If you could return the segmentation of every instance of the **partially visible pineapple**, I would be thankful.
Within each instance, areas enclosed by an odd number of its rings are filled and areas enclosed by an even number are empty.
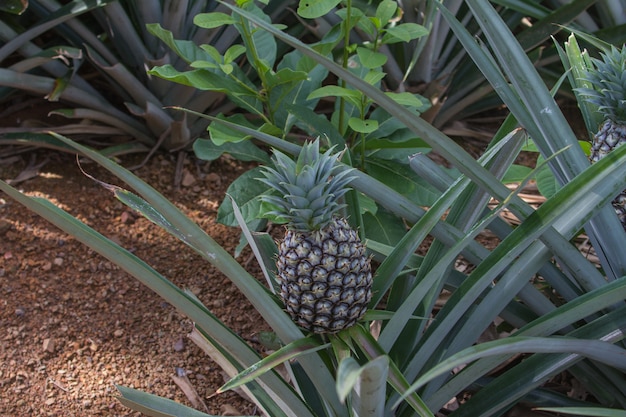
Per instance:
[[[283,240],[279,242],[277,266],[281,297],[289,314],[298,326],[316,333],[335,333],[352,326],[362,317],[371,298],[372,277],[370,259],[366,254],[365,246],[345,219],[339,216],[339,210],[345,206],[338,201],[348,190],[347,185],[354,177],[350,175],[350,170],[340,170],[336,164],[339,155],[331,153],[333,148],[320,155],[319,140],[304,145],[296,161],[278,151],[274,151],[275,168],[264,167],[261,181],[277,191],[279,195],[263,195],[262,200],[274,207],[269,213],[288,222]]]
[[[593,137],[590,159],[593,164],[602,158],[618,146],[626,143],[626,44],[620,50],[613,46],[610,50],[601,55],[601,59],[592,59],[595,69],[589,69],[585,75],[585,79],[593,85],[592,89],[584,88],[577,89],[578,93],[586,97],[588,101],[598,106],[598,110],[605,117],[599,131]],[[612,203],[625,230],[626,230],[626,188]]]

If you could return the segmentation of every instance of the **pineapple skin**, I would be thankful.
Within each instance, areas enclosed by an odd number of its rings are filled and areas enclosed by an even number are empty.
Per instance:
[[[600,129],[594,136],[591,149],[590,158],[591,162],[594,163],[601,159],[617,147],[626,143],[626,125],[614,122],[608,118],[602,125]],[[612,201],[612,205],[626,232],[626,188]]]
[[[626,142],[626,125],[613,122],[612,120],[608,119],[602,124],[599,130],[594,136],[591,149],[590,158],[591,162],[595,163],[609,153],[618,146]]]
[[[297,325],[314,333],[336,333],[355,324],[365,313],[371,297],[372,276],[370,259],[366,254],[365,246],[360,240],[355,230],[351,228],[344,218],[334,217],[328,225],[321,230],[306,232],[288,229],[279,245],[277,265],[280,294],[287,311]]]

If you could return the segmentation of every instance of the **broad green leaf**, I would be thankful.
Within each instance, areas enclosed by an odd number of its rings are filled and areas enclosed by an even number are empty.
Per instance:
[[[386,92],[385,94],[396,102],[402,105],[407,107],[414,108],[420,111],[423,111],[430,107],[430,104],[428,100],[418,95],[407,92],[398,93],[390,92]]]
[[[202,28],[211,29],[226,25],[234,24],[235,20],[232,16],[219,12],[213,12],[209,13],[201,13],[196,15],[193,19],[194,24]]]
[[[357,193],[358,199],[358,204],[362,214],[369,213],[374,215],[378,212],[378,207],[375,201],[364,194],[359,192]]]
[[[208,44],[203,44],[199,47],[203,50],[214,60],[214,62],[218,63],[223,61],[223,57],[217,49],[217,48],[212,45]]]
[[[239,69],[233,66],[233,71],[235,71],[237,76],[225,77],[223,73],[219,73],[206,69],[197,69],[190,71],[181,72],[177,70],[170,64],[162,66],[156,67],[148,71],[149,74],[158,76],[165,79],[202,90],[214,91],[227,94],[230,99],[237,105],[253,114],[259,115],[263,115],[263,108],[256,88]],[[209,55],[205,53],[207,61],[211,59]]]
[[[275,38],[265,31],[260,29],[249,21],[238,16],[235,26],[241,35],[243,41],[246,48],[246,54],[249,61],[259,75],[264,74],[268,69],[273,68],[277,57],[277,46]],[[241,8],[252,15],[268,24],[272,23],[270,17],[260,8],[251,1],[242,4]],[[274,26],[279,30],[280,28]]]
[[[366,160],[366,172],[370,175],[411,200],[413,202],[422,206],[431,206],[441,194],[424,181],[407,166],[371,157]]]
[[[246,48],[242,45],[237,44],[230,46],[224,54],[224,61],[227,65],[228,64],[232,62],[238,58],[243,54],[245,53]]]
[[[177,70],[172,66],[168,64],[167,65],[156,67],[148,71],[149,74],[158,76],[165,79],[202,90],[216,91],[224,93],[232,93],[245,94],[253,96],[253,92],[242,88],[241,85],[230,80],[221,75],[216,74],[206,70],[200,69],[189,71],[181,72]]]
[[[273,89],[278,86],[282,84],[295,83],[302,81],[307,80],[308,76],[306,72],[300,71],[295,71],[289,68],[284,68],[276,72],[269,70],[266,72],[267,86],[268,89]]]
[[[300,105],[295,104],[285,106],[286,109],[295,120],[294,124],[311,136],[314,137],[323,136],[328,137],[332,145],[336,145],[340,148],[345,147],[345,140],[344,138],[337,129],[327,118],[308,107]]]
[[[363,219],[365,227],[366,237],[369,240],[373,240],[391,246],[395,246],[402,238],[406,233],[406,227],[401,219],[386,210],[378,208],[375,213],[367,212],[363,213]]]
[[[297,12],[301,17],[308,19],[315,19],[323,16],[327,14],[335,7],[339,4],[341,0],[300,0]]]
[[[428,29],[421,25],[414,23],[403,23],[396,26],[389,27],[384,30],[384,34],[382,39],[382,43],[387,44],[402,42],[408,42],[412,40],[426,35],[429,33]]]
[[[208,132],[214,144],[220,146],[229,143],[239,143],[246,140],[246,136],[241,134],[241,132],[236,131],[220,123],[211,123],[208,128]],[[230,121],[236,124],[256,129],[259,127],[253,125],[243,114],[234,114],[230,116],[226,116],[219,114],[216,118]]]
[[[241,211],[243,217],[246,223],[258,218],[260,211],[261,203],[257,196],[267,191],[267,186],[256,179],[263,177],[259,168],[254,168],[246,172],[231,183],[227,190],[227,194],[231,196],[235,200]],[[231,202],[225,200],[220,206],[218,210],[217,221],[225,225],[236,227],[238,223],[234,215]]]
[[[367,72],[363,78],[364,81],[372,85],[380,86],[380,81],[384,78],[386,74],[382,71],[377,69],[373,69],[368,72]],[[366,64],[362,64],[363,68],[368,68]],[[371,100],[367,99],[369,103]],[[360,57],[359,60],[360,62]]]
[[[236,143],[226,142],[220,145],[216,145],[212,140],[202,139],[197,139],[193,145],[193,149],[196,156],[201,160],[212,161],[217,159],[225,153],[232,155],[235,158],[242,161],[255,161],[267,164],[270,163],[270,159],[266,152],[257,147],[254,143],[248,140]]]
[[[540,167],[536,174],[536,181],[539,192],[545,197],[548,198],[552,197],[561,187],[558,183],[554,175],[549,166],[544,164],[542,167]],[[537,163],[538,165],[544,162],[544,158],[540,155],[537,159]]]
[[[222,69],[221,64],[217,64],[213,62],[202,60],[198,61],[194,61],[189,64],[191,68],[202,69],[215,69],[219,68]]]
[[[381,22],[381,26],[386,26],[389,22],[395,15],[398,8],[398,6],[396,2],[392,0],[382,0],[379,4],[376,10],[375,17]]]
[[[370,133],[374,131],[378,128],[378,121],[369,119],[364,120],[355,117],[351,117],[348,121],[348,124],[350,128],[357,132],[366,134]]]
[[[326,97],[340,97],[345,99],[351,102],[355,107],[360,107],[362,94],[356,90],[332,85],[327,85],[319,88],[310,93],[307,99],[309,100]]]
[[[381,53],[373,51],[367,48],[362,47],[358,47],[357,52],[360,62],[367,68],[373,69],[381,67],[387,62],[387,56]]]
[[[506,184],[520,182],[527,178],[530,173],[532,169],[526,166],[514,164],[509,167],[509,168],[506,172],[502,180],[502,182]]]
[[[165,29],[158,23],[150,23],[145,26],[149,33],[155,36],[166,44],[174,52],[188,63],[196,61],[211,61],[211,56],[209,55],[199,47],[192,41],[186,40],[179,40],[175,39],[171,31]]]

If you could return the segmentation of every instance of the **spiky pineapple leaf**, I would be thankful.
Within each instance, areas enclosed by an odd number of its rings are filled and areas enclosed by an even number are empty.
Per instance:
[[[255,379],[279,365],[285,362],[329,347],[330,343],[322,344],[313,337],[307,337],[297,340],[279,349],[243,371],[231,379],[215,392],[220,393],[234,389]]]

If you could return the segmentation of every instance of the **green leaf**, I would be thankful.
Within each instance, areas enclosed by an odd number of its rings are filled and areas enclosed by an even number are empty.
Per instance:
[[[398,8],[396,1],[390,0],[382,0],[379,4],[376,10],[375,17],[381,22],[381,26],[387,25],[390,20],[394,17]]]
[[[398,93],[390,92],[386,92],[385,94],[396,102],[407,107],[414,108],[423,111],[430,107],[430,102],[424,98],[418,95],[407,92]]]
[[[360,325],[356,325],[346,330],[355,344],[363,348],[367,358],[374,359],[380,356],[387,356],[384,350],[374,338],[370,332]],[[399,393],[405,392],[409,385],[404,376],[393,360],[388,362],[389,368],[387,381],[394,390]],[[434,417],[434,415],[429,409],[422,399],[417,394],[413,393],[407,397],[407,401],[412,408],[417,412],[420,417]]]
[[[543,411],[547,411],[551,412],[558,413],[588,417],[626,417],[626,410],[610,409],[606,408],[584,407],[539,407],[534,410]]]
[[[218,12],[212,12],[210,13],[201,13],[196,15],[193,19],[194,24],[202,28],[211,29],[226,25],[234,24],[236,22],[233,17],[224,13]]]
[[[506,184],[511,183],[523,182],[533,169],[522,165],[512,164],[506,172],[502,180],[502,182]]]
[[[299,71],[295,71],[289,68],[283,68],[276,72],[269,70],[266,72],[267,86],[268,89],[272,89],[282,84],[295,83],[302,81],[307,80],[308,76],[307,72]]]
[[[536,174],[536,181],[539,192],[545,197],[548,198],[552,197],[561,187],[550,168],[547,164],[545,164],[539,168]],[[546,160],[540,155],[537,159],[537,165],[541,164]]]
[[[340,3],[341,0],[300,0],[297,12],[301,17],[308,19],[313,19],[321,17],[327,14]]]
[[[345,147],[345,140],[344,138],[337,129],[326,117],[305,106],[294,104],[285,106],[285,107],[291,116],[296,119],[295,125],[313,137],[322,136],[328,137],[332,145],[336,145],[340,148]]]
[[[210,415],[178,403],[172,400],[124,386],[115,385],[121,395],[116,397],[123,405],[131,409],[152,417],[180,417],[184,416],[193,417],[215,417],[214,415]]]
[[[240,16],[235,25],[243,40],[246,50],[247,57],[250,63],[259,75],[264,74],[268,69],[273,68],[277,57],[277,46],[275,38],[265,31],[261,30],[247,19],[242,19]],[[242,9],[268,24],[272,23],[270,17],[260,8],[251,1],[241,5]]]
[[[212,140],[202,139],[197,139],[193,145],[193,149],[196,156],[201,160],[212,161],[217,159],[225,153],[232,155],[235,158],[242,161],[255,161],[267,164],[272,162],[266,152],[257,147],[254,143],[248,140],[236,143],[226,142],[220,145],[216,145]]]
[[[372,157],[366,160],[366,172],[370,175],[409,199],[420,206],[431,206],[436,200],[440,194],[405,165],[399,165],[395,162],[387,161]]]
[[[245,46],[237,44],[238,45],[233,45],[227,49],[227,50],[224,54],[224,63],[228,64],[232,62],[238,58],[243,54],[244,54],[246,50]]]
[[[239,143],[246,140],[246,136],[237,131],[230,128],[229,127],[219,123],[211,123],[208,128],[208,131],[212,141],[215,145],[220,146],[226,143]],[[235,114],[231,116],[225,116],[220,114],[216,117],[222,120],[226,120],[234,124],[256,129],[259,127],[253,125],[243,114]]]
[[[229,390],[234,389],[255,379],[279,365],[293,359],[328,348],[330,345],[329,343],[321,344],[312,337],[307,337],[295,341],[279,349],[243,371],[231,379],[215,392],[222,393]]]
[[[239,74],[236,82],[230,77],[226,77],[221,73],[217,73],[207,69],[197,69],[190,71],[180,72],[171,65],[167,65],[155,67],[147,72],[150,74],[184,85],[193,87],[198,89],[218,92],[227,94],[232,101],[244,109],[254,114],[262,114],[262,105],[258,97],[258,93],[255,88],[245,76]],[[206,60],[212,59],[206,53]]]
[[[348,396],[353,390],[358,391],[354,401],[358,401],[361,405],[353,407],[363,411],[356,414],[362,416],[375,416],[382,415],[372,410],[385,406],[385,392],[387,375],[389,367],[389,357],[385,355],[381,355],[362,366],[352,357],[348,357],[340,361],[337,371],[337,377],[336,386],[339,397],[342,402],[346,400]],[[368,404],[371,406],[364,406]]]
[[[355,117],[351,117],[348,121],[348,126],[357,132],[366,134],[370,133],[374,131],[378,128],[378,121],[369,119],[364,120]]]
[[[227,190],[227,194],[231,196],[236,202],[240,209],[246,224],[252,220],[257,219],[261,210],[261,203],[257,196],[267,191],[267,186],[256,179],[264,177],[258,167],[246,172],[231,183]],[[228,200],[223,201],[218,210],[217,221],[228,226],[239,226],[232,208],[232,203]]]
[[[402,238],[406,233],[406,228],[401,219],[384,209],[378,208],[375,213],[369,212],[365,212],[363,215],[364,228],[366,233],[366,238],[381,243],[391,246],[395,246]]]
[[[188,63],[205,60],[206,61],[210,61],[211,57],[192,41],[186,40],[175,40],[171,31],[165,29],[158,23],[150,23],[145,26],[148,32],[162,41],[174,52]]]
[[[511,336],[506,338],[483,343],[467,348],[447,358],[422,375],[412,384],[410,388],[394,406],[398,405],[406,396],[436,377],[444,374],[459,366],[463,365],[480,358],[504,354],[511,355],[519,353],[573,353],[587,357],[621,370],[626,370],[626,363],[623,359],[626,355],[626,350],[607,342],[596,340],[589,340],[566,337],[533,337]]]
[[[319,88],[310,93],[306,100],[309,100],[326,97],[340,97],[345,99],[355,106],[360,107],[360,102],[362,95],[359,91],[352,89],[342,87],[333,85],[327,85]]]
[[[408,42],[414,39],[427,35],[430,32],[424,26],[414,23],[404,23],[399,25],[387,28],[384,31],[384,35],[382,39],[382,43],[387,44],[402,42]]]
[[[387,56],[381,53],[373,51],[367,48],[361,47],[357,47],[357,53],[359,57],[360,63],[367,68],[373,69],[378,68],[384,65],[387,61]]]

